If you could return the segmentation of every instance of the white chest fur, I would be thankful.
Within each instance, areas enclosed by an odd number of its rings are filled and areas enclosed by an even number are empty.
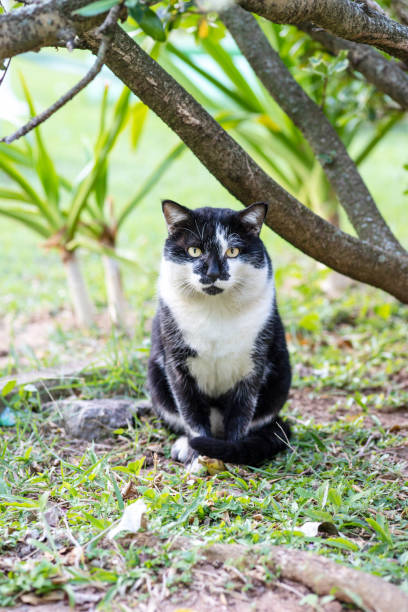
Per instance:
[[[211,397],[217,397],[235,386],[235,384],[250,374],[253,369],[253,351],[256,338],[264,326],[272,308],[274,288],[272,279],[267,280],[267,269],[256,269],[248,265],[251,281],[236,295],[227,290],[216,296],[198,296],[186,295],[177,291],[177,285],[172,282],[174,271],[171,267],[179,265],[169,262],[162,267],[160,283],[160,295],[171,311],[187,345],[196,352],[196,356],[188,358],[187,364],[200,389]]]

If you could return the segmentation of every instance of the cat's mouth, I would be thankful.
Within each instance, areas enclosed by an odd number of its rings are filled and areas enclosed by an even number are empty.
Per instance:
[[[204,289],[202,290],[209,295],[216,295],[224,291],[220,288],[215,286],[216,285],[210,285],[212,286],[202,288]]]

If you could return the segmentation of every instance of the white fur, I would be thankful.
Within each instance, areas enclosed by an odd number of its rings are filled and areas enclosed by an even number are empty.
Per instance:
[[[210,422],[211,434],[215,437],[223,438],[224,434],[224,422],[223,417],[220,411],[216,408],[212,407],[210,410]]]
[[[181,436],[176,440],[172,446],[171,451],[171,456],[173,460],[177,460],[183,463],[185,463],[188,457],[190,449],[187,436]]]
[[[167,411],[161,404],[158,407],[158,408],[163,417],[171,427],[172,427],[176,430],[184,431],[186,427],[184,420],[181,416],[182,415]]]
[[[256,429],[262,426],[266,425],[270,423],[276,418],[276,414],[269,414],[264,417],[256,418],[258,419],[253,419],[250,424],[249,429]]]
[[[218,243],[219,247],[218,248],[220,256],[223,257],[229,245],[225,230],[221,226],[217,225],[216,232],[216,239]]]
[[[182,334],[184,340],[190,348],[196,351],[197,356],[188,359],[187,364],[200,389],[211,397],[217,397],[232,388],[238,382],[250,374],[253,369],[252,354],[256,338],[264,326],[272,308],[274,292],[273,280],[268,278],[268,269],[266,265],[258,269],[237,258],[229,260],[230,279],[226,281],[218,281],[214,284],[224,289],[223,293],[212,296],[205,294],[197,276],[189,263],[180,264],[163,259],[161,269],[159,284],[160,296],[170,309]]]

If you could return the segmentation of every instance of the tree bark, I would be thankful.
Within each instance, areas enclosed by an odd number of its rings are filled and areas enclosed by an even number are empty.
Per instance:
[[[103,21],[103,15],[90,18],[85,18],[72,15],[72,12],[88,4],[90,0],[50,0],[45,2],[36,2],[0,16],[0,60],[11,57],[28,51],[37,50],[46,46],[64,45],[85,31],[90,30]]]
[[[305,253],[343,274],[383,289],[408,304],[408,257],[400,256],[349,236],[325,221],[304,206],[272,180],[194,99],[135,43],[118,25],[105,64],[144,102],[173,129],[216,178],[246,206],[256,200],[270,202],[267,223],[272,229]],[[64,43],[74,33],[84,32],[82,43],[97,54],[100,40],[96,35],[85,31],[92,26],[92,20],[68,16],[72,9],[86,4],[89,0],[50,0],[0,16],[0,42],[5,41],[7,47],[0,48],[0,57],[8,57],[37,47]],[[311,3],[305,0],[271,1],[246,0],[246,4],[271,12],[286,14],[285,23],[310,20],[313,16],[309,11],[314,7],[314,17],[319,17],[319,10],[342,6],[350,17],[362,11],[358,4],[346,0],[321,0]],[[374,36],[376,26],[379,39],[384,25],[384,38],[388,41],[392,22],[379,13],[377,18],[369,17],[370,36]],[[402,31],[397,28],[394,42],[397,49],[408,28]],[[350,27],[351,37],[355,27],[346,19],[341,28]],[[293,14],[294,6],[302,9]],[[47,19],[42,18],[46,6]]]
[[[315,25],[323,28],[338,36],[352,41],[371,44],[395,57],[408,61],[408,27],[390,19],[387,15],[379,11],[371,9],[363,2],[356,2],[349,0],[238,0],[239,4],[246,10],[257,14],[275,23],[298,25],[307,22],[311,22]]]
[[[307,254],[341,273],[385,290],[404,302],[408,302],[408,257],[396,255],[357,239],[341,231],[315,214],[289,194],[267,175],[198,103],[118,26],[116,30],[106,64],[134,93],[173,129],[199,159],[220,182],[227,189],[245,205],[258,201],[269,201],[267,224],[277,233]],[[93,34],[86,34],[83,39],[93,52],[97,52],[99,41]]]
[[[321,109],[306,93],[293,77],[277,53],[271,46],[254,17],[236,5],[221,14],[221,18],[256,74],[271,95],[304,135],[311,146],[328,179],[339,199],[359,237],[387,250],[404,253],[403,249],[385,222],[358,171],[341,140]]]
[[[387,94],[405,110],[408,109],[408,77],[401,64],[391,60],[388,60],[378,52],[367,45],[351,42],[333,35],[320,28],[316,27],[309,22],[308,24],[301,24],[297,27],[307,33],[315,40],[319,42],[330,52],[337,55],[343,49],[348,51],[348,58],[352,67],[360,72],[368,82],[372,84],[380,91]]]
[[[76,253],[74,252],[65,252],[63,256],[63,262],[66,270],[69,293],[74,308],[75,318],[78,325],[82,327],[88,328],[92,325],[95,313],[93,305],[88,292],[86,286],[79,264]]]
[[[102,255],[102,259],[105,273],[105,280],[108,302],[108,309],[111,320],[115,326],[116,326],[126,329],[126,314],[127,310],[125,297],[123,291],[122,281],[118,262],[108,255]]]

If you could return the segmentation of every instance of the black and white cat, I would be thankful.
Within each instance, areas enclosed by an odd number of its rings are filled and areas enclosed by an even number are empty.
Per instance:
[[[158,309],[153,322],[151,351],[148,369],[148,384],[155,411],[171,429],[183,435],[172,445],[172,458],[185,463],[193,463],[199,454],[234,463],[255,465],[270,458],[288,446],[290,427],[277,416],[287,398],[291,380],[291,371],[283,327],[276,305],[272,264],[259,235],[267,210],[267,204],[256,203],[239,212],[218,208],[203,208],[192,210],[166,199],[162,205],[168,229],[160,271]]]

